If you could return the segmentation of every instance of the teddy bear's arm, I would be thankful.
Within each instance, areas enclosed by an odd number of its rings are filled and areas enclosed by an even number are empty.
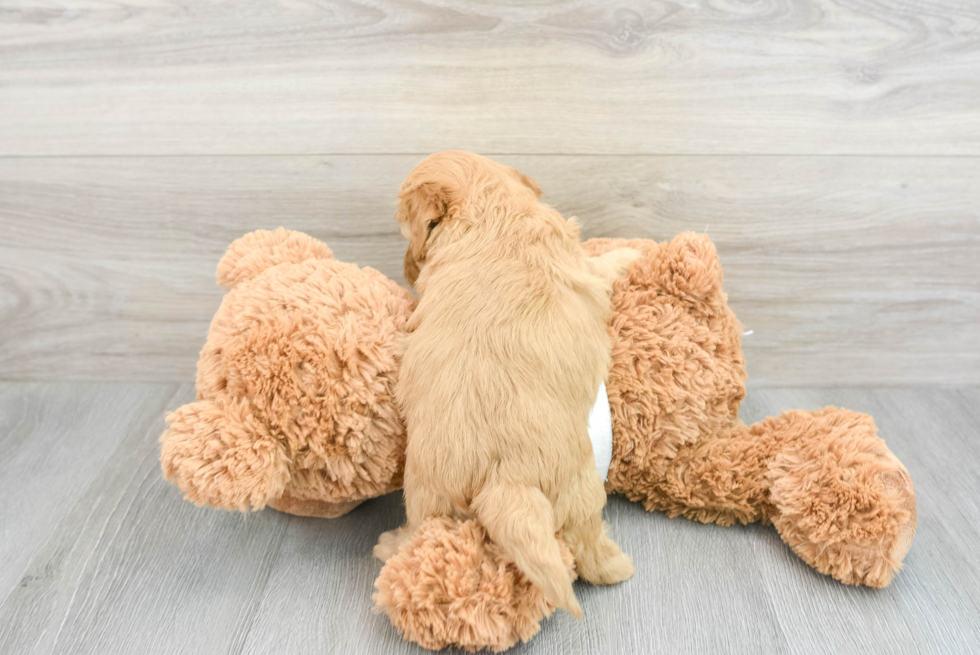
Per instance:
[[[166,417],[170,426],[161,437],[161,462],[164,478],[177,484],[187,499],[198,505],[208,505],[229,510],[261,509],[281,495],[289,479],[288,458],[285,447],[249,409],[247,401],[232,402],[224,405],[205,400],[184,405]]]

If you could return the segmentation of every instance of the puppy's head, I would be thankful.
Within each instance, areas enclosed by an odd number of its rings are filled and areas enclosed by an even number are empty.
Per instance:
[[[464,151],[446,151],[430,155],[411,171],[401,187],[396,215],[403,235],[409,242],[404,261],[405,280],[414,286],[421,269],[436,248],[453,240],[470,225],[480,220],[487,201],[502,194],[508,194],[534,201],[541,195],[541,190],[533,180],[512,167],[504,166],[484,157]]]

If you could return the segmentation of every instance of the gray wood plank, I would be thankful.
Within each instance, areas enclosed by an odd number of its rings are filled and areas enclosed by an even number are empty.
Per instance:
[[[0,505],[0,563],[0,590],[6,591],[18,583],[26,588],[37,581],[32,575],[23,575],[33,553],[45,543],[61,520],[67,516],[77,498],[90,486],[98,483],[102,466],[131,432],[145,430],[148,420],[156,427],[164,403],[172,394],[177,385],[137,386],[122,384],[107,384],[96,386],[73,384],[0,384],[0,485],[3,501]]]
[[[545,155],[500,157],[538,179],[548,201],[568,215],[579,215],[586,235],[667,239],[684,230],[704,231],[716,241],[721,255],[731,304],[752,335],[743,340],[752,383],[768,386],[980,384],[980,185],[980,158],[766,157],[572,157]],[[404,244],[392,216],[398,184],[420,157],[412,156],[81,158],[32,159],[0,158],[0,366],[0,379],[191,381],[197,356],[222,293],[214,283],[214,269],[227,244],[247,231],[284,225],[326,240],[339,258],[374,267],[400,282]]]
[[[27,2],[8,3],[0,22],[0,155],[138,154],[421,153],[455,147],[491,153],[717,154],[980,154],[980,36],[980,12],[974,0],[909,1],[789,0],[782,2],[655,2],[453,3],[403,0],[296,2],[177,3],[127,0],[109,4],[70,2],[40,6]]]
[[[4,541],[4,581],[8,563],[29,552],[29,565],[0,590],[0,653],[422,653],[400,639],[385,617],[370,612],[372,583],[381,565],[369,556],[377,535],[403,521],[399,493],[371,501],[336,521],[292,517],[269,510],[246,516],[193,507],[158,477],[156,437],[162,428],[162,411],[192,397],[189,385],[0,384],[1,406],[33,409],[3,412],[18,417],[5,425],[0,438],[48,445],[51,470],[67,470],[74,462],[94,473],[82,489],[54,484],[35,489],[45,504],[64,503],[64,511],[17,516],[3,524],[5,535],[31,525],[37,539]],[[976,424],[980,417],[980,389],[834,389],[756,390],[749,394],[742,416],[751,421],[786,408],[834,404],[873,413],[884,437],[913,474],[918,496],[919,530],[903,571],[884,591],[846,587],[807,568],[779,539],[773,529],[757,526],[722,528],[646,513],[636,504],[612,497],[605,512],[613,534],[638,564],[635,578],[614,588],[577,587],[587,617],[581,623],[562,613],[545,622],[539,635],[514,653],[662,652],[801,653],[964,653],[980,651],[980,577],[972,563],[980,543],[980,506],[975,496]],[[87,455],[93,444],[65,432],[72,423],[95,435],[100,424],[116,450]],[[5,499],[22,484],[24,475],[4,468],[0,490]]]
[[[56,484],[39,492],[47,501],[65,504],[64,516],[45,516],[53,533],[42,545],[18,544],[31,559],[25,573],[0,606],[0,653],[187,652],[212,653],[228,649],[248,629],[250,598],[259,598],[272,560],[282,540],[284,515],[272,512],[251,516],[202,511],[179,499],[177,491],[162,481],[159,470],[157,438],[162,430],[164,411],[194,398],[191,385],[146,385],[119,389],[120,385],[75,385],[55,387],[74,391],[79,397],[116,395],[117,401],[133,400],[133,408],[94,403],[85,421],[100,421],[105,428],[117,425],[117,414],[136,411],[140,420],[131,421],[116,449],[90,469],[95,474],[87,488],[76,494]],[[61,431],[51,436],[49,424],[37,423],[29,438],[40,443],[56,435],[61,451],[48,451],[59,466],[71,466],[83,458],[89,444]],[[4,477],[4,497],[19,481]],[[43,409],[58,414],[61,405],[55,399]]]
[[[815,574],[772,534],[755,548],[765,569],[762,578],[783,630],[792,635],[795,647],[802,650],[805,644],[818,645],[823,652],[876,652],[963,653],[980,651],[980,574],[973,563],[980,541],[980,505],[976,497],[977,476],[968,463],[980,456],[980,446],[972,436],[980,416],[980,392],[976,389],[902,389],[879,391],[839,390],[769,390],[750,393],[746,418],[760,418],[765,414],[795,407],[814,407],[830,404],[873,414],[881,435],[911,473],[917,494],[917,533],[903,570],[885,590],[846,587]]]

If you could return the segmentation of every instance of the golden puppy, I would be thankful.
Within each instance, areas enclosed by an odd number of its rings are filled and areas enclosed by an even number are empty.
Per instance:
[[[606,535],[600,514],[607,498],[595,464],[587,429],[588,415],[610,364],[610,345],[605,329],[612,283],[640,253],[624,248],[589,259],[580,247],[578,226],[538,200],[538,185],[514,169],[467,152],[445,152],[429,156],[411,172],[402,186],[396,217],[409,244],[405,260],[405,277],[419,290],[420,302],[409,322],[397,396],[406,417],[408,436],[404,485],[408,525],[382,536],[374,553],[385,561],[424,519],[435,516],[480,519],[490,535],[552,603],[581,618],[582,614],[561,556],[556,531],[572,551],[579,575],[592,583],[609,584],[625,580],[633,574],[632,560]]]

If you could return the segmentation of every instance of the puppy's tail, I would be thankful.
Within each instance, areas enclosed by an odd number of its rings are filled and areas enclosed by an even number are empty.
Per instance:
[[[515,562],[528,579],[542,590],[546,599],[554,605],[567,611],[580,620],[583,614],[572,587],[572,578],[563,561],[555,529],[553,510],[550,502],[539,489],[525,486],[490,483],[473,499],[472,507],[490,536]]]

